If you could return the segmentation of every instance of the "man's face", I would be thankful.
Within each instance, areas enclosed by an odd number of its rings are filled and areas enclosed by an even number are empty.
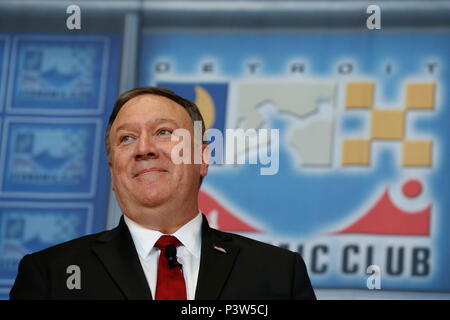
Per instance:
[[[172,141],[171,137],[174,130],[181,128],[189,130],[193,146],[193,128],[192,121],[188,113],[182,106],[171,100],[161,96],[146,94],[131,99],[121,108],[111,128],[109,140],[111,147],[109,166],[112,180],[112,188],[121,207],[128,215],[133,215],[135,210],[143,206],[148,207],[155,207],[169,203],[175,204],[187,201],[197,200],[198,189],[200,177],[207,174],[207,164],[174,164],[171,159],[172,148],[180,141]]]

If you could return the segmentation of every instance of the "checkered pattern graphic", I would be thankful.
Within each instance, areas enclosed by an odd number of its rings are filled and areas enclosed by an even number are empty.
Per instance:
[[[407,116],[409,112],[420,111],[430,111],[434,109],[435,101],[435,83],[415,82],[407,83],[404,105],[404,109],[377,109],[373,107],[375,84],[370,82],[352,82],[347,84],[346,91],[346,110],[350,111],[354,109],[367,109],[371,114],[371,124],[370,137],[367,139],[345,139],[343,142],[342,165],[347,166],[368,166],[371,162],[371,151],[373,143],[381,141],[394,141],[402,143],[402,166],[407,167],[430,167],[432,164],[432,158],[433,142],[429,140],[411,140],[407,138],[406,127]]]
[[[65,145],[64,150],[65,154],[69,154],[84,155],[86,147],[86,143],[87,134],[85,131],[79,130],[74,130],[64,134],[65,141],[67,142]]]
[[[55,224],[57,228],[60,232],[56,233],[55,232],[54,239],[55,243],[63,241],[66,241],[73,238],[77,236],[77,229],[76,231],[77,225],[78,227],[80,223],[80,219],[73,215],[59,215],[55,217]]]
[[[73,67],[75,72],[81,72],[85,75],[92,76],[93,64],[93,62],[95,58],[95,54],[94,50],[86,48],[85,50],[80,50],[77,48],[73,48],[72,53],[72,58],[74,63]]]

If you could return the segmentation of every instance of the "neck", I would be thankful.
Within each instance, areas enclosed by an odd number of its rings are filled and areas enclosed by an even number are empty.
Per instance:
[[[159,231],[164,234],[172,234],[195,217],[199,212],[197,203],[193,203],[195,204],[180,206],[176,208],[170,206],[154,207],[125,208],[121,206],[123,212],[127,217],[143,227],[147,229]]]

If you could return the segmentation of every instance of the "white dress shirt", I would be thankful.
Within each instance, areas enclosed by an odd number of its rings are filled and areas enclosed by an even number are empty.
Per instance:
[[[202,216],[200,212],[197,216],[180,228],[173,235],[183,244],[177,247],[177,261],[183,265],[182,269],[186,285],[187,300],[194,300],[200,263],[201,247],[201,238]],[[143,269],[154,300],[155,296],[157,277],[157,270],[160,250],[154,246],[158,239],[164,234],[158,231],[144,228],[124,215],[124,220],[128,227],[135,245]]]

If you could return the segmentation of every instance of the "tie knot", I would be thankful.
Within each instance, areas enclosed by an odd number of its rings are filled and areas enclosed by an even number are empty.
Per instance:
[[[167,235],[164,235],[159,238],[159,240],[155,243],[155,247],[158,247],[156,248],[161,249],[167,247],[168,245],[172,245],[177,246],[181,245],[181,243],[176,237]]]

